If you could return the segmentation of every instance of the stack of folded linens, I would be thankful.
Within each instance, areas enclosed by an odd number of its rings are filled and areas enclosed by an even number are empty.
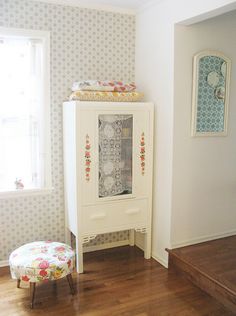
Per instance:
[[[103,81],[89,80],[87,81],[74,82],[72,88],[72,93],[69,98],[69,100],[92,101],[102,101],[125,102],[131,102],[140,101],[143,97],[142,93],[136,91],[136,85],[133,83],[126,83],[119,81]]]

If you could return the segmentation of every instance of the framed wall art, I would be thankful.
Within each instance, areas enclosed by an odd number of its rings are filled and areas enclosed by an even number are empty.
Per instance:
[[[193,71],[193,81],[192,104],[192,128],[191,132],[192,136],[227,136],[227,131],[228,107],[229,101],[229,93],[230,79],[231,63],[230,59],[225,56],[220,52],[207,50],[199,53],[194,56]]]

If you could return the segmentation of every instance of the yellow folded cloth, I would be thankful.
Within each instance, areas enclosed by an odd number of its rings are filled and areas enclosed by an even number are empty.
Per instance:
[[[143,96],[144,96],[143,93],[137,92],[116,92],[90,91],[74,91],[69,97],[70,101],[74,100],[85,101],[102,101],[123,102],[133,102],[142,100]]]

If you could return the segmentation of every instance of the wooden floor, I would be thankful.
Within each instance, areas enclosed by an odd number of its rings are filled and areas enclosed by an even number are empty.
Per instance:
[[[236,293],[236,236],[232,236],[230,237],[224,238],[206,242],[191,246],[184,247],[177,249],[172,250],[173,252],[193,265],[197,266],[202,271],[226,286],[232,290]]]
[[[36,289],[36,302],[34,311],[29,309],[29,296],[27,285],[20,289],[16,289],[16,282],[10,279],[8,268],[0,268],[0,316],[7,316],[39,315],[54,316],[113,316],[120,315],[127,316],[131,315],[144,316],[150,315],[153,316],[191,316],[204,315],[221,316],[225,315],[230,316],[234,315],[215,300],[190,283],[189,281],[178,275],[173,271],[169,272],[154,260],[145,260],[141,251],[135,247],[121,247],[119,248],[85,254],[85,273],[79,276],[75,273],[73,277],[76,284],[78,292],[74,297],[70,295],[68,285],[66,279],[58,280],[55,287],[55,282],[50,282],[39,285]]]

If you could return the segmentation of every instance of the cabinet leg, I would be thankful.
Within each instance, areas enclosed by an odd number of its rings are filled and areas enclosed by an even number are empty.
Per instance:
[[[78,237],[80,238],[76,238],[76,263],[77,273],[83,273],[83,244],[81,240],[82,240],[82,237]]]
[[[130,246],[134,246],[135,244],[135,233],[134,229],[130,229],[132,230],[129,230],[129,244]]]
[[[144,255],[145,259],[150,259],[151,257],[151,232],[149,231],[147,231],[145,235],[145,246]]]

